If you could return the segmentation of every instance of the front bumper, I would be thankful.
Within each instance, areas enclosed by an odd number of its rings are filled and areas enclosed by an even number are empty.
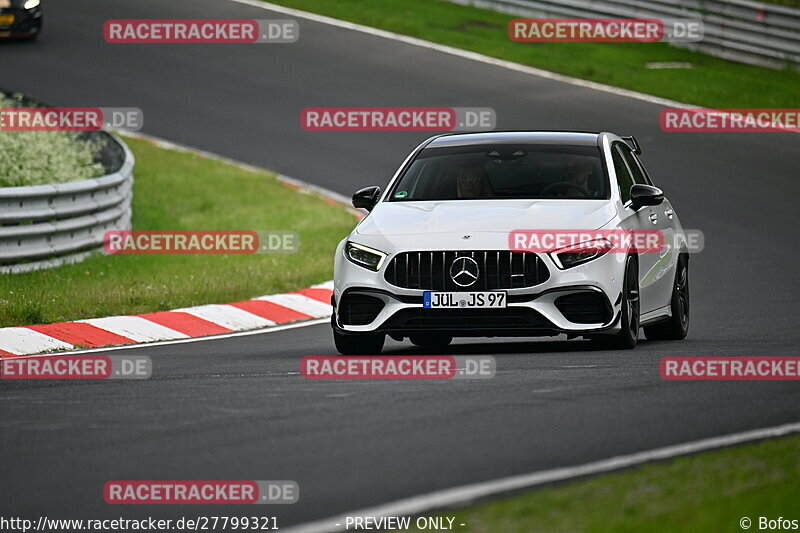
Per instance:
[[[561,271],[546,254],[539,255],[551,273],[546,282],[533,287],[506,290],[508,297],[506,309],[424,309],[422,303],[424,290],[395,287],[384,279],[385,264],[379,272],[372,272],[354,264],[338,253],[336,261],[333,302],[334,308],[333,326],[341,334],[383,333],[398,337],[431,332],[455,336],[550,336],[563,333],[574,336],[618,332],[625,254],[609,253],[589,263]],[[349,304],[353,295],[365,296],[374,299],[360,298],[359,305],[360,314],[351,316]],[[586,302],[587,309],[581,309],[582,302]],[[364,303],[372,301],[373,308]],[[346,307],[340,310],[339,302]]]

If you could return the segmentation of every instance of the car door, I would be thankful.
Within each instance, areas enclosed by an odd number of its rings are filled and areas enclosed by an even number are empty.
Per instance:
[[[611,144],[612,160],[617,178],[620,196],[623,206],[621,225],[623,229],[636,231],[657,229],[658,215],[651,206],[645,206],[636,211],[631,208],[630,190],[635,181],[634,175],[641,176],[640,179],[645,179],[640,169],[635,168],[638,172],[633,171],[626,160],[625,149],[631,150],[622,142],[618,141]],[[659,259],[659,254],[638,250],[640,302],[640,315],[660,307],[655,291],[652,272],[657,269],[656,265]]]
[[[648,217],[653,225],[648,229],[657,229],[663,236],[663,246],[658,253],[647,254],[656,259],[650,270],[642,274],[642,284],[647,286],[653,300],[653,309],[669,305],[672,294],[674,275],[674,269],[677,263],[678,251],[675,247],[676,224],[673,208],[666,197],[661,204],[650,208],[651,213]],[[651,180],[640,160],[627,145],[620,145],[620,149],[632,173],[634,182],[653,185]]]

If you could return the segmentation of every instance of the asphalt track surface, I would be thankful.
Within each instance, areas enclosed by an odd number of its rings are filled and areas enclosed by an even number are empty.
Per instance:
[[[195,343],[137,348],[127,353],[151,355],[155,364],[149,381],[0,383],[0,515],[73,518],[276,514],[282,527],[453,486],[544,469],[577,464],[666,445],[800,420],[800,386],[791,382],[664,382],[658,375],[658,360],[665,355],[797,355],[800,340],[797,217],[799,138],[796,134],[668,134],[657,128],[658,105],[523,74],[368,35],[301,19],[301,40],[292,45],[110,45],[101,40],[101,23],[110,18],[288,18],[282,15],[222,0],[62,1],[47,4],[46,34],[36,43],[0,43],[0,87],[16,89],[57,106],[134,106],[145,111],[144,132],[264,167],[347,194],[361,186],[386,183],[395,168],[426,133],[311,133],[299,128],[300,109],[315,106],[476,106],[496,109],[499,129],[559,129],[604,130],[638,136],[650,174],[668,195],[686,227],[705,231],[706,250],[691,257],[692,325],[685,342],[642,342],[634,352],[592,351],[584,341],[459,341],[453,353],[495,355],[499,372],[493,380],[444,382],[309,382],[298,375],[300,357],[334,352],[328,325]],[[301,501],[293,506],[250,507],[110,506],[102,501],[101,488],[108,479],[294,479],[301,485]],[[390,354],[416,354],[408,345],[389,342]]]

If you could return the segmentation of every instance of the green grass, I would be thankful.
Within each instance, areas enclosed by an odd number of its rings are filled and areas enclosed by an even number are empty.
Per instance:
[[[740,532],[739,520],[744,516],[753,520],[752,531],[758,531],[758,517],[800,519],[800,435],[783,438],[645,465],[629,470],[531,491],[462,509],[445,512],[439,516],[455,517],[456,530],[468,533],[533,533],[537,532],[638,533],[672,533],[680,531],[715,532]]]
[[[296,254],[214,255],[93,255],[81,263],[26,274],[0,275],[0,326],[35,324],[121,314],[129,314],[172,309],[184,306],[235,301],[272,293],[298,289],[330,279],[332,274],[332,257],[337,243],[352,229],[356,221],[352,214],[313,195],[301,193],[279,183],[271,173],[246,171],[234,166],[190,154],[159,148],[145,141],[126,139],[136,157],[133,209],[135,230],[291,230],[300,233],[300,249]]]
[[[276,3],[415,37],[580,78],[698,105],[722,108],[773,107],[796,107],[800,99],[800,72],[788,70],[777,71],[730,62],[663,43],[516,43],[509,39],[506,26],[513,16],[444,1],[424,0],[271,0]],[[648,62],[691,62],[694,69],[653,70],[645,67]]]

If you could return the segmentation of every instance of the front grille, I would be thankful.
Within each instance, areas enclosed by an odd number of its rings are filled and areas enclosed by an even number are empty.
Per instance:
[[[339,306],[338,313],[339,319],[342,325],[366,325],[372,322],[378,315],[384,306],[384,302],[378,298],[372,296],[361,294],[345,294]]]
[[[469,291],[523,288],[536,286],[548,280],[550,273],[544,263],[535,253],[503,251],[427,251],[425,252],[406,252],[396,255],[387,266],[384,277],[388,283],[398,287],[413,289],[451,291]],[[456,284],[450,276],[450,267],[455,259],[462,256],[470,257],[476,261],[479,269],[478,279],[471,286],[463,287]]]
[[[556,299],[554,303],[557,309],[563,314],[565,318],[571,322],[581,324],[593,324],[600,323],[604,324],[610,321],[612,311],[605,297],[597,292],[589,291],[563,295]]]

